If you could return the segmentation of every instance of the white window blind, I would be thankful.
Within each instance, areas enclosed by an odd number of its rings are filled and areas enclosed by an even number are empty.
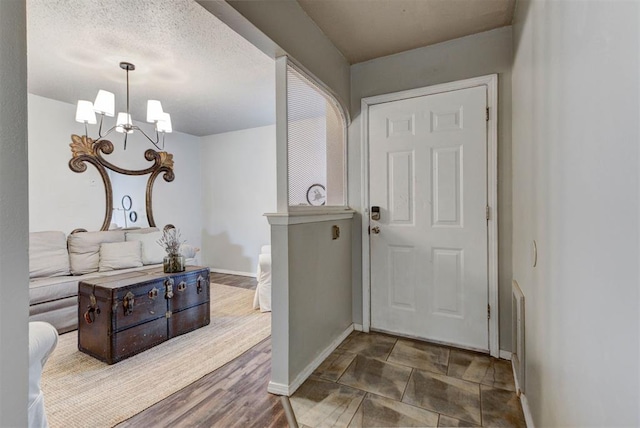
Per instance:
[[[345,182],[346,170],[345,155],[346,123],[344,117],[332,97],[301,73],[289,66],[287,68],[288,174],[289,206],[314,206],[346,206]]]

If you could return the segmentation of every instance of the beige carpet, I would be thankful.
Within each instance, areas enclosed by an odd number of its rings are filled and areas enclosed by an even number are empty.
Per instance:
[[[71,332],[60,336],[58,345],[45,367],[42,382],[48,419],[51,428],[84,427],[110,427],[129,418],[227,363],[270,335],[271,326],[270,313],[261,313],[251,308],[254,291],[211,283],[211,322],[208,326],[172,339],[149,350],[110,366],[78,351],[77,346],[77,332]]]

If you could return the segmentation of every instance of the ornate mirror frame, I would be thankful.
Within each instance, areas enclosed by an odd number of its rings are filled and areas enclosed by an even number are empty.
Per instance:
[[[111,182],[106,169],[122,174],[132,176],[150,175],[147,182],[145,199],[147,219],[150,227],[156,227],[155,221],[153,217],[152,198],[153,185],[158,175],[164,172],[163,179],[167,182],[173,181],[175,177],[173,169],[173,155],[166,152],[160,152],[150,149],[145,151],[144,156],[146,160],[154,163],[149,168],[138,170],[130,170],[119,167],[102,158],[102,154],[109,155],[114,151],[114,145],[108,140],[94,140],[86,136],[72,135],[70,144],[72,157],[69,163],[69,168],[76,173],[81,173],[87,170],[87,163],[94,165],[101,176],[105,189],[105,198],[106,204],[104,220],[100,230],[104,231],[109,229],[113,213],[113,192]]]

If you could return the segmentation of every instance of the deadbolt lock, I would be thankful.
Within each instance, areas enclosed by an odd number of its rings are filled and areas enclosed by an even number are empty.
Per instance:
[[[372,206],[371,209],[371,220],[378,221],[380,220],[380,207],[378,206]]]
[[[380,227],[376,226],[372,228],[371,227],[371,232],[374,234],[379,234],[380,232]]]

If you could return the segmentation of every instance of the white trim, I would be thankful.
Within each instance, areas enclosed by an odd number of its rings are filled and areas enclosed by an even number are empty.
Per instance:
[[[275,65],[275,87],[276,91],[275,96],[276,118],[276,170],[277,190],[276,195],[278,212],[287,212],[289,196],[288,191],[288,116],[287,79],[287,64],[288,58],[284,56],[276,58]]]
[[[267,392],[274,394],[279,395],[289,396],[289,388],[287,385],[270,381],[268,384]]]
[[[520,399],[525,419],[525,421],[527,428],[535,428],[534,422],[533,421],[533,417],[528,403],[528,399],[526,398],[525,394],[521,394]]]
[[[362,324],[353,323],[355,324],[353,324],[354,330],[355,331],[363,332],[363,328]]]
[[[499,358],[502,359],[506,360],[511,361],[512,357],[512,353],[508,351],[502,350],[500,350],[499,353]]]
[[[513,377],[514,377],[516,393],[520,399],[527,428],[536,428],[533,421],[533,417],[525,394],[521,392],[521,390],[515,367],[513,360],[512,359],[511,366],[512,364]]]
[[[313,212],[301,213],[270,213],[264,214],[268,219],[269,225],[290,225],[331,221],[335,221],[352,219],[355,212],[352,210],[341,209],[340,213],[317,213]]]
[[[474,87],[487,86],[487,106],[491,115],[487,124],[487,200],[491,214],[488,226],[488,301],[492,309],[493,315],[489,321],[489,346],[490,356],[499,357],[498,270],[498,236],[497,183],[498,93],[498,74],[484,76],[399,92],[363,98],[361,102],[361,187],[363,214],[362,229],[362,281],[363,311],[363,331],[368,332],[370,328],[370,252],[368,228],[369,224],[369,145],[368,124],[369,107],[378,104]]]
[[[211,267],[210,270],[212,272],[224,274],[238,275],[241,276],[257,278],[257,274],[255,273],[230,270],[215,268]]]
[[[321,353],[304,368],[288,386],[280,383],[269,382],[267,391],[274,394],[291,396],[320,365],[349,335],[354,329],[354,324],[350,324],[339,336],[330,343],[328,347],[324,349]]]

